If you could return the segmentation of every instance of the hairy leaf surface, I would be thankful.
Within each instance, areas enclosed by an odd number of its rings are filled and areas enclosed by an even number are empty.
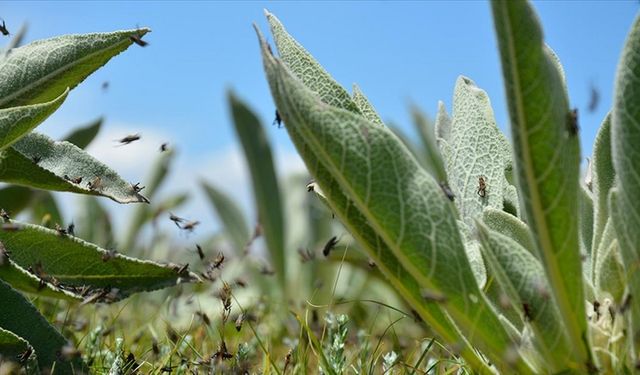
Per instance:
[[[519,193],[522,197],[524,216],[534,236],[535,242],[555,300],[571,342],[576,346],[571,358],[577,368],[587,367],[589,349],[586,339],[587,330],[578,231],[578,187],[580,153],[577,123],[570,111],[561,71],[558,63],[544,43],[542,32],[538,19],[530,5],[524,1],[494,1],[492,7],[500,54],[511,123]]]

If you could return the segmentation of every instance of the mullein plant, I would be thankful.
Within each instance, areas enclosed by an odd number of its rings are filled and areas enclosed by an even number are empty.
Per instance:
[[[182,265],[163,264],[127,257],[76,237],[75,224],[63,225],[52,197],[45,191],[63,191],[108,198],[119,203],[148,203],[148,199],[141,194],[139,185],[126,182],[114,171],[82,150],[93,138],[100,126],[95,124],[72,134],[67,141],[56,141],[33,130],[59,108],[73,89],[92,73],[134,43],[138,44],[148,29],[64,36],[34,42],[18,48],[16,41],[0,52],[0,181],[11,185],[0,190],[0,217],[0,363],[15,362],[30,374],[49,372],[57,374],[84,373],[88,368],[80,352],[43,317],[23,294],[74,301],[79,304],[116,302],[136,292],[155,290],[185,282],[199,281],[198,277]],[[47,212],[35,215],[47,218],[48,227],[15,220],[14,214],[33,202],[38,199]],[[77,224],[81,227],[100,224],[93,221]],[[39,189],[36,193],[13,184]]]
[[[498,130],[488,96],[467,77],[457,78],[451,116],[440,102],[434,130],[421,133],[433,147],[414,155],[382,120],[360,89],[355,84],[351,95],[337,83],[304,48],[289,35],[276,17],[266,11],[276,48],[272,50],[256,27],[265,71],[280,118],[316,183],[315,191],[377,265],[391,285],[434,332],[477,373],[630,372],[639,365],[640,331],[640,250],[640,182],[638,178],[640,126],[640,18],[636,18],[625,45],[616,78],[614,104],[597,135],[586,182],[580,180],[580,153],[578,115],[569,105],[564,73],[558,57],[545,43],[538,18],[528,1],[491,1],[511,123],[512,143]]]

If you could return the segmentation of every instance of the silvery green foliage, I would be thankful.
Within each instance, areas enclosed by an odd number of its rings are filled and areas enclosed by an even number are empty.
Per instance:
[[[137,292],[154,290],[199,279],[196,275],[178,266],[134,259],[107,250],[76,237],[72,227],[64,227],[54,199],[48,192],[33,192],[23,187],[11,186],[2,190],[6,199],[39,201],[51,211],[47,216],[56,218],[56,230],[18,221],[3,210],[0,235],[0,345],[0,357],[17,358],[10,351],[27,346],[33,353],[25,357],[27,373],[55,370],[56,374],[85,373],[87,368],[80,358],[65,358],[59,354],[69,343],[35,308],[21,292],[85,303],[114,302]],[[149,29],[79,35],[70,35],[33,42],[20,48],[18,39],[0,54],[0,181],[45,190],[67,191],[88,195],[107,197],[119,203],[149,203],[136,187],[125,181],[114,171],[82,150],[96,135],[101,121],[70,135],[69,140],[57,142],[33,130],[59,108],[74,87],[116,55],[128,48],[135,38],[142,37]],[[0,201],[0,207],[22,209],[26,205],[9,201]],[[87,225],[97,225],[94,221],[87,220]]]
[[[316,192],[338,217],[402,297],[443,340],[456,347],[472,369],[482,373],[494,371],[509,373],[591,372],[600,369],[606,372],[630,371],[635,365],[639,335],[640,303],[631,297],[640,292],[640,256],[634,244],[640,243],[640,218],[637,148],[640,139],[640,17],[630,34],[618,73],[615,106],[599,131],[590,168],[592,174],[586,184],[579,182],[578,114],[571,111],[566,90],[566,78],[558,56],[545,44],[538,18],[527,1],[493,1],[492,7],[510,114],[512,144],[496,125],[488,95],[468,78],[460,76],[454,88],[452,116],[440,101],[433,133],[428,133],[422,150],[415,150],[407,139],[400,139],[384,126],[375,108],[356,85],[350,96],[286,30],[275,16],[266,12],[278,53],[277,57],[258,32],[266,75],[275,103],[291,138],[315,180]],[[435,162],[416,161],[426,155]],[[432,167],[441,161],[444,171]]]

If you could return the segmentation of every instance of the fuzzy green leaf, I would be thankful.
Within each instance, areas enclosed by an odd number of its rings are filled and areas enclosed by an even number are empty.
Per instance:
[[[482,222],[490,229],[508,237],[530,252],[535,255],[536,251],[535,245],[531,236],[531,232],[526,224],[514,216],[499,210],[488,207],[483,211]]]
[[[146,198],[134,190],[131,185],[120,178],[115,171],[98,161],[71,143],[65,142],[55,142],[45,135],[34,133],[29,133],[9,148],[0,153],[0,181],[39,188],[48,190],[67,191],[85,194],[105,196],[119,203],[148,202]],[[80,183],[73,182],[77,178],[83,178]],[[92,183],[96,188],[89,188]]]
[[[582,183],[579,187],[579,230],[580,251],[585,260],[583,271],[588,280],[592,280],[592,272],[591,257],[594,222],[594,205],[592,195]]]
[[[497,127],[489,99],[485,92],[476,86],[469,78],[459,77],[456,83],[453,104],[453,118],[448,143],[449,148],[447,152],[443,153],[445,166],[447,173],[449,186],[456,197],[454,202],[460,213],[462,220],[469,226],[473,226],[473,220],[480,216],[485,207],[491,207],[502,210],[504,188],[507,184],[504,171],[511,163],[510,149],[504,136]],[[486,186],[483,191],[480,187],[480,177]]]
[[[611,150],[611,115],[607,114],[597,133],[593,148],[592,169],[592,179],[593,205],[594,209],[593,216],[592,262],[592,264],[595,268],[597,262],[598,252],[596,249],[600,248],[600,244],[605,226],[609,218],[608,203],[608,196],[610,189],[614,186],[615,174]]]
[[[136,292],[154,290],[184,282],[198,281],[198,277],[190,272],[178,273],[178,266],[163,265],[150,261],[144,261],[117,254],[110,256],[106,250],[73,236],[61,234],[54,230],[29,224],[11,221],[10,225],[17,230],[0,230],[0,238],[11,255],[11,260],[24,269],[31,267],[34,271],[40,267],[46,276],[53,278],[63,287],[73,291],[86,286],[93,290],[101,288],[118,288],[117,292],[110,296],[111,300],[118,300]]]
[[[0,109],[0,150],[4,149],[20,139],[23,136],[28,133],[39,125],[54,112],[56,111],[65,100],[68,93],[68,88],[59,96],[53,100],[45,103]]]
[[[288,34],[281,22],[272,14],[265,10],[265,14],[270,25],[279,56],[292,73],[302,81],[306,87],[317,93],[323,102],[336,107],[345,109],[360,114],[361,113],[359,108],[346,90],[330,76],[330,75],[313,57],[310,53],[303,48],[292,36]]]
[[[81,149],[85,149],[94,139],[100,130],[102,123],[105,120],[101,117],[83,126],[79,127],[75,129],[69,134],[64,138],[64,140],[75,145]]]
[[[57,97],[68,88],[72,89],[113,57],[126,49],[133,43],[131,36],[137,35],[141,37],[151,30],[145,28],[137,30],[128,30],[105,33],[97,33],[78,35],[68,35],[42,40],[35,41],[22,47],[12,49],[6,58],[0,60],[0,108],[6,108],[50,101]]]
[[[498,368],[507,369],[512,364],[518,371],[526,373],[531,371],[520,357],[508,365],[505,356],[513,343],[476,284],[458,232],[454,213],[437,182],[420,167],[408,151],[389,129],[368,122],[361,115],[326,104],[292,75],[282,62],[274,58],[261,39],[264,64],[273,97],[295,145],[313,176],[327,196],[331,206],[365,248],[371,251],[370,256],[380,256],[376,251],[382,247],[388,248],[395,260],[391,274],[408,273],[430,294],[447,299],[443,305],[463,333],[473,338],[473,344],[481,348]],[[337,198],[332,198],[332,191],[343,191]],[[362,240],[363,232],[372,237],[368,240]]]
[[[538,260],[532,254],[510,238],[491,230],[481,223],[477,222],[480,236],[489,266],[507,293],[507,300],[513,302],[535,334],[533,338],[535,345],[545,360],[545,371],[558,372],[567,369],[566,358],[572,350],[562,328],[562,322],[550,296],[549,286],[546,280],[543,268]]]
[[[616,303],[621,303],[625,289],[626,279],[625,269],[621,255],[618,242],[615,237],[615,233],[612,222],[610,219],[605,226],[602,235],[602,240],[599,247],[593,250],[598,252],[597,262],[594,266],[594,283],[601,299],[603,293],[608,293]]]
[[[37,362],[37,353],[33,350],[29,357],[24,359],[23,364],[18,364],[21,358],[27,354],[29,349],[31,346],[27,341],[7,330],[0,328],[0,358],[1,356],[0,364],[4,363],[3,369],[11,374],[10,367],[5,366],[8,361],[12,361],[15,363],[16,367],[21,366],[25,373],[29,375],[34,375],[41,374]]]
[[[358,85],[354,84],[353,87],[353,100],[356,105],[364,117],[369,121],[375,124],[384,125],[384,123],[379,115],[375,109],[361,90]]]
[[[252,181],[253,191],[259,220],[276,275],[284,291],[286,276],[286,250],[283,206],[281,202],[281,194],[273,161],[272,152],[262,125],[253,112],[238,98],[232,92],[228,92],[229,105],[233,118],[234,127],[237,135],[242,145]]]
[[[578,231],[578,188],[580,151],[576,125],[572,119],[562,77],[557,64],[543,41],[542,31],[537,18],[529,3],[521,0],[515,1],[492,1],[492,7],[500,54],[511,123],[519,191],[523,205],[524,216],[533,233],[540,257],[569,337],[575,348],[570,360],[576,368],[586,369],[589,350],[585,339],[587,331]]]
[[[618,182],[616,196],[613,203],[617,206],[617,213],[613,222],[619,243],[622,257],[627,268],[627,273],[633,275],[629,277],[629,293],[633,296],[640,296],[640,278],[638,270],[640,255],[638,245],[640,241],[640,177],[637,170],[640,163],[640,150],[638,146],[640,139],[640,14],[636,18],[626,41],[616,74],[615,93],[611,124],[612,156]],[[634,338],[636,354],[640,346],[640,304],[636,300],[632,305],[632,326],[629,334]]]
[[[24,292],[36,294],[43,296],[69,300],[82,300],[81,296],[66,290],[61,289],[50,283],[41,282],[37,276],[29,272],[14,262],[9,255],[0,266],[0,279],[9,284],[14,288]]]
[[[55,364],[56,374],[71,374],[86,370],[84,365],[78,358],[69,362],[58,358],[57,354],[68,341],[53,327],[45,319],[26,298],[14,290],[4,281],[0,280],[0,320],[0,328],[10,331],[29,342],[36,352],[40,370],[51,369]]]
[[[224,227],[224,232],[228,235],[236,250],[237,254],[241,254],[248,243],[250,238],[250,231],[245,218],[241,210],[235,202],[226,194],[212,185],[201,180],[201,185],[205,192],[207,197],[213,206]]]

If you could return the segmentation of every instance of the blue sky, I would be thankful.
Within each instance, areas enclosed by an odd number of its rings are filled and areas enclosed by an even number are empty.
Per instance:
[[[262,10],[266,7],[281,20],[290,33],[310,51],[336,79],[350,90],[352,83],[358,83],[383,118],[392,121],[413,135],[407,106],[414,102],[433,115],[439,100],[443,100],[450,111],[453,86],[458,75],[467,75],[489,94],[499,126],[507,132],[508,124],[500,66],[488,2],[249,2],[49,2],[7,1],[2,4],[0,15],[15,32],[24,21],[29,23],[28,41],[64,34],[115,30],[147,25],[154,31],[145,38],[151,44],[146,48],[133,48],[118,56],[74,90],[62,108],[41,127],[42,131],[55,137],[63,135],[75,126],[101,115],[106,117],[102,143],[89,151],[127,169],[122,174],[141,180],[149,163],[149,151],[158,147],[156,143],[166,139],[179,148],[180,155],[176,165],[182,180],[202,177],[219,183],[229,190],[246,180],[246,175],[235,175],[232,166],[242,167],[225,100],[225,90],[231,87],[254,108],[267,125],[273,120],[274,108],[263,73],[255,34],[251,26],[254,21],[268,35],[268,28]],[[535,1],[534,5],[540,15],[548,44],[557,52],[565,68],[572,105],[580,110],[581,135],[583,155],[589,155],[596,130],[610,105],[616,66],[625,37],[639,8],[638,1]],[[300,166],[285,130],[269,126],[268,135],[276,145],[281,170],[295,169]],[[116,135],[124,135],[141,131],[147,147],[113,149],[109,144]],[[591,84],[599,89],[601,96],[600,106],[594,114],[586,111]],[[195,215],[201,215],[197,198],[187,211]],[[139,163],[134,163],[124,155],[113,154],[126,151],[138,156]],[[173,181],[175,189],[192,188],[193,184]],[[100,90],[103,81],[111,82],[107,92]]]

